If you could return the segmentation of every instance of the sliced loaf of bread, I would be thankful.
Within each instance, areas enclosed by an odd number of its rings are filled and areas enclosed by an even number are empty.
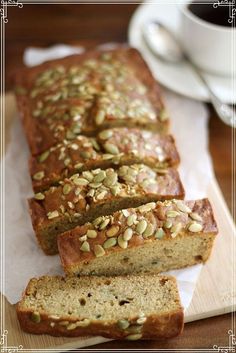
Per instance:
[[[44,192],[36,194],[34,198],[29,201],[31,216],[34,229],[39,242],[43,249],[48,254],[53,254],[57,253],[57,235],[77,226],[93,220],[99,216],[103,215],[107,215],[124,208],[141,206],[139,205],[152,201],[184,197],[184,190],[180,180],[178,172],[174,169],[168,169],[164,175],[147,166],[139,164],[129,166],[123,166],[115,170],[111,168],[104,170],[98,169],[75,174],[68,179],[64,179],[58,187],[52,187],[48,190]]]
[[[87,335],[97,335],[117,339],[125,339],[129,340],[170,338],[179,335],[183,328],[183,313],[178,292],[176,281],[172,276],[141,275],[140,276],[102,277],[51,277],[45,276],[38,279],[34,278],[29,282],[22,299],[17,306],[17,312],[21,327],[26,332],[37,334],[49,334],[55,336],[69,336],[73,337]]]
[[[119,211],[110,216],[96,218],[93,223],[88,223],[63,234],[58,237],[58,246],[62,264],[66,273],[84,275],[116,275],[146,272],[152,272],[156,273],[181,268],[205,261],[209,258],[216,234],[217,228],[210,202],[206,199],[193,201],[172,200],[163,202],[154,202],[135,208]]]

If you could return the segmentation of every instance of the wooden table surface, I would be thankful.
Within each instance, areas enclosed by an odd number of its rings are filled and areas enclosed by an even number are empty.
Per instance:
[[[134,4],[106,5],[99,4],[93,5],[84,4],[62,5],[57,4],[49,5],[32,5],[24,4],[23,8],[8,7],[8,22],[6,26],[6,89],[11,90],[11,73],[14,69],[23,65],[22,56],[25,48],[31,46],[48,46],[58,43],[80,44],[90,47],[99,43],[110,42],[127,42],[127,32],[128,24],[133,12],[138,5]],[[228,345],[228,336],[227,332],[231,326],[231,314],[220,316],[194,322],[185,325],[185,329],[182,336],[166,342],[148,341],[137,342],[113,341],[95,346],[99,349],[118,348],[124,349],[131,348],[141,349],[174,348],[212,348],[214,344],[221,346]],[[232,130],[220,121],[209,105],[210,120],[209,125],[209,147],[213,162],[216,176],[229,208],[231,209],[231,178],[232,168],[231,164]]]

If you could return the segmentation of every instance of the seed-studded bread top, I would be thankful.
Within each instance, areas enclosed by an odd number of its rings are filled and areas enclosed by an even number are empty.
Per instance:
[[[190,236],[197,233],[202,234],[217,233],[217,227],[211,206],[207,199],[193,201],[171,200],[163,202],[154,202],[143,205],[137,208],[133,208],[119,211],[110,216],[100,217],[89,223],[62,234],[58,238],[58,246],[63,267],[68,268],[75,265],[80,262],[88,262],[94,258],[132,247],[139,246],[147,242],[158,241],[183,236]]]
[[[183,198],[184,192],[178,173],[175,169],[168,169],[166,174],[160,174],[147,166],[139,164],[128,166],[122,166],[116,170],[110,168],[106,170],[97,169],[72,175],[71,177],[60,182],[61,185],[57,187],[51,187],[48,191],[37,193],[34,198],[30,200],[31,213],[33,225],[35,229],[39,228],[58,220],[77,218],[82,217],[84,213],[96,206],[114,201],[119,202],[119,199],[152,196],[156,199],[177,198]]]
[[[48,62],[33,68],[22,70],[16,74],[15,79],[16,92],[19,110],[22,117],[30,147],[33,154],[37,154],[66,139],[73,139],[79,134],[93,135],[99,130],[114,126],[134,126],[145,127],[152,130],[166,131],[168,126],[168,119],[161,100],[159,87],[152,76],[147,66],[136,49],[122,47],[115,50],[105,52],[96,50],[73,56]]]
[[[30,168],[34,191],[46,190],[52,185],[56,185],[58,181],[70,176],[74,173],[100,167],[104,169],[113,166],[125,164],[143,163],[152,167],[164,168],[179,165],[179,156],[172,136],[155,134],[149,131],[142,131],[138,129],[118,128],[104,130],[98,134],[98,138],[88,137],[81,135],[72,140],[65,140],[61,143],[47,150],[37,157],[32,157],[30,163]]]
[[[171,313],[175,311],[182,310],[175,279],[169,276],[145,275],[135,276],[113,277],[88,277],[84,276],[80,278],[74,277],[53,277],[45,276],[38,279],[34,278],[29,282],[24,295],[17,308],[18,312],[33,312],[32,320],[41,316],[51,317],[52,321],[57,320],[89,320],[90,323],[101,322],[113,322],[123,318],[132,319],[167,313]]]

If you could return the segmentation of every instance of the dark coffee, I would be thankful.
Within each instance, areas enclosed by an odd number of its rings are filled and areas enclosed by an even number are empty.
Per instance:
[[[228,21],[229,17],[230,19],[230,14],[232,10],[232,6],[236,6],[235,5],[225,4],[221,4],[216,7],[213,7],[213,5],[218,3],[217,1],[211,2],[209,0],[209,2],[205,4],[201,3],[202,4],[198,3],[201,1],[197,0],[199,1],[195,1],[191,2],[188,6],[188,9],[195,15],[201,19],[207,22],[222,26],[230,27],[232,26]]]

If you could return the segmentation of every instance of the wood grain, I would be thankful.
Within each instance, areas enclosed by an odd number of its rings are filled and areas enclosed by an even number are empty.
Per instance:
[[[46,46],[61,42],[72,44],[81,43],[87,47],[108,41],[123,42],[127,40],[127,29],[130,18],[137,5],[133,4],[127,4],[123,5],[26,5],[21,9],[14,7],[8,7],[8,17],[9,21],[6,27],[6,85],[7,89],[11,89],[11,82],[10,77],[15,68],[22,66],[22,56],[25,48],[29,46]],[[231,314],[186,324],[184,333],[181,337],[165,343],[156,341],[152,342],[121,342],[113,341],[95,347],[100,349],[109,348],[150,348],[154,349],[161,348],[209,348],[216,344],[223,346],[228,344],[228,337],[227,332],[231,325]],[[231,176],[232,172],[231,157],[231,150],[232,144],[231,133],[231,129],[220,121],[213,110],[209,107],[210,118],[209,127],[209,148],[212,156],[216,177],[222,190],[225,199],[229,208],[231,208]]]

